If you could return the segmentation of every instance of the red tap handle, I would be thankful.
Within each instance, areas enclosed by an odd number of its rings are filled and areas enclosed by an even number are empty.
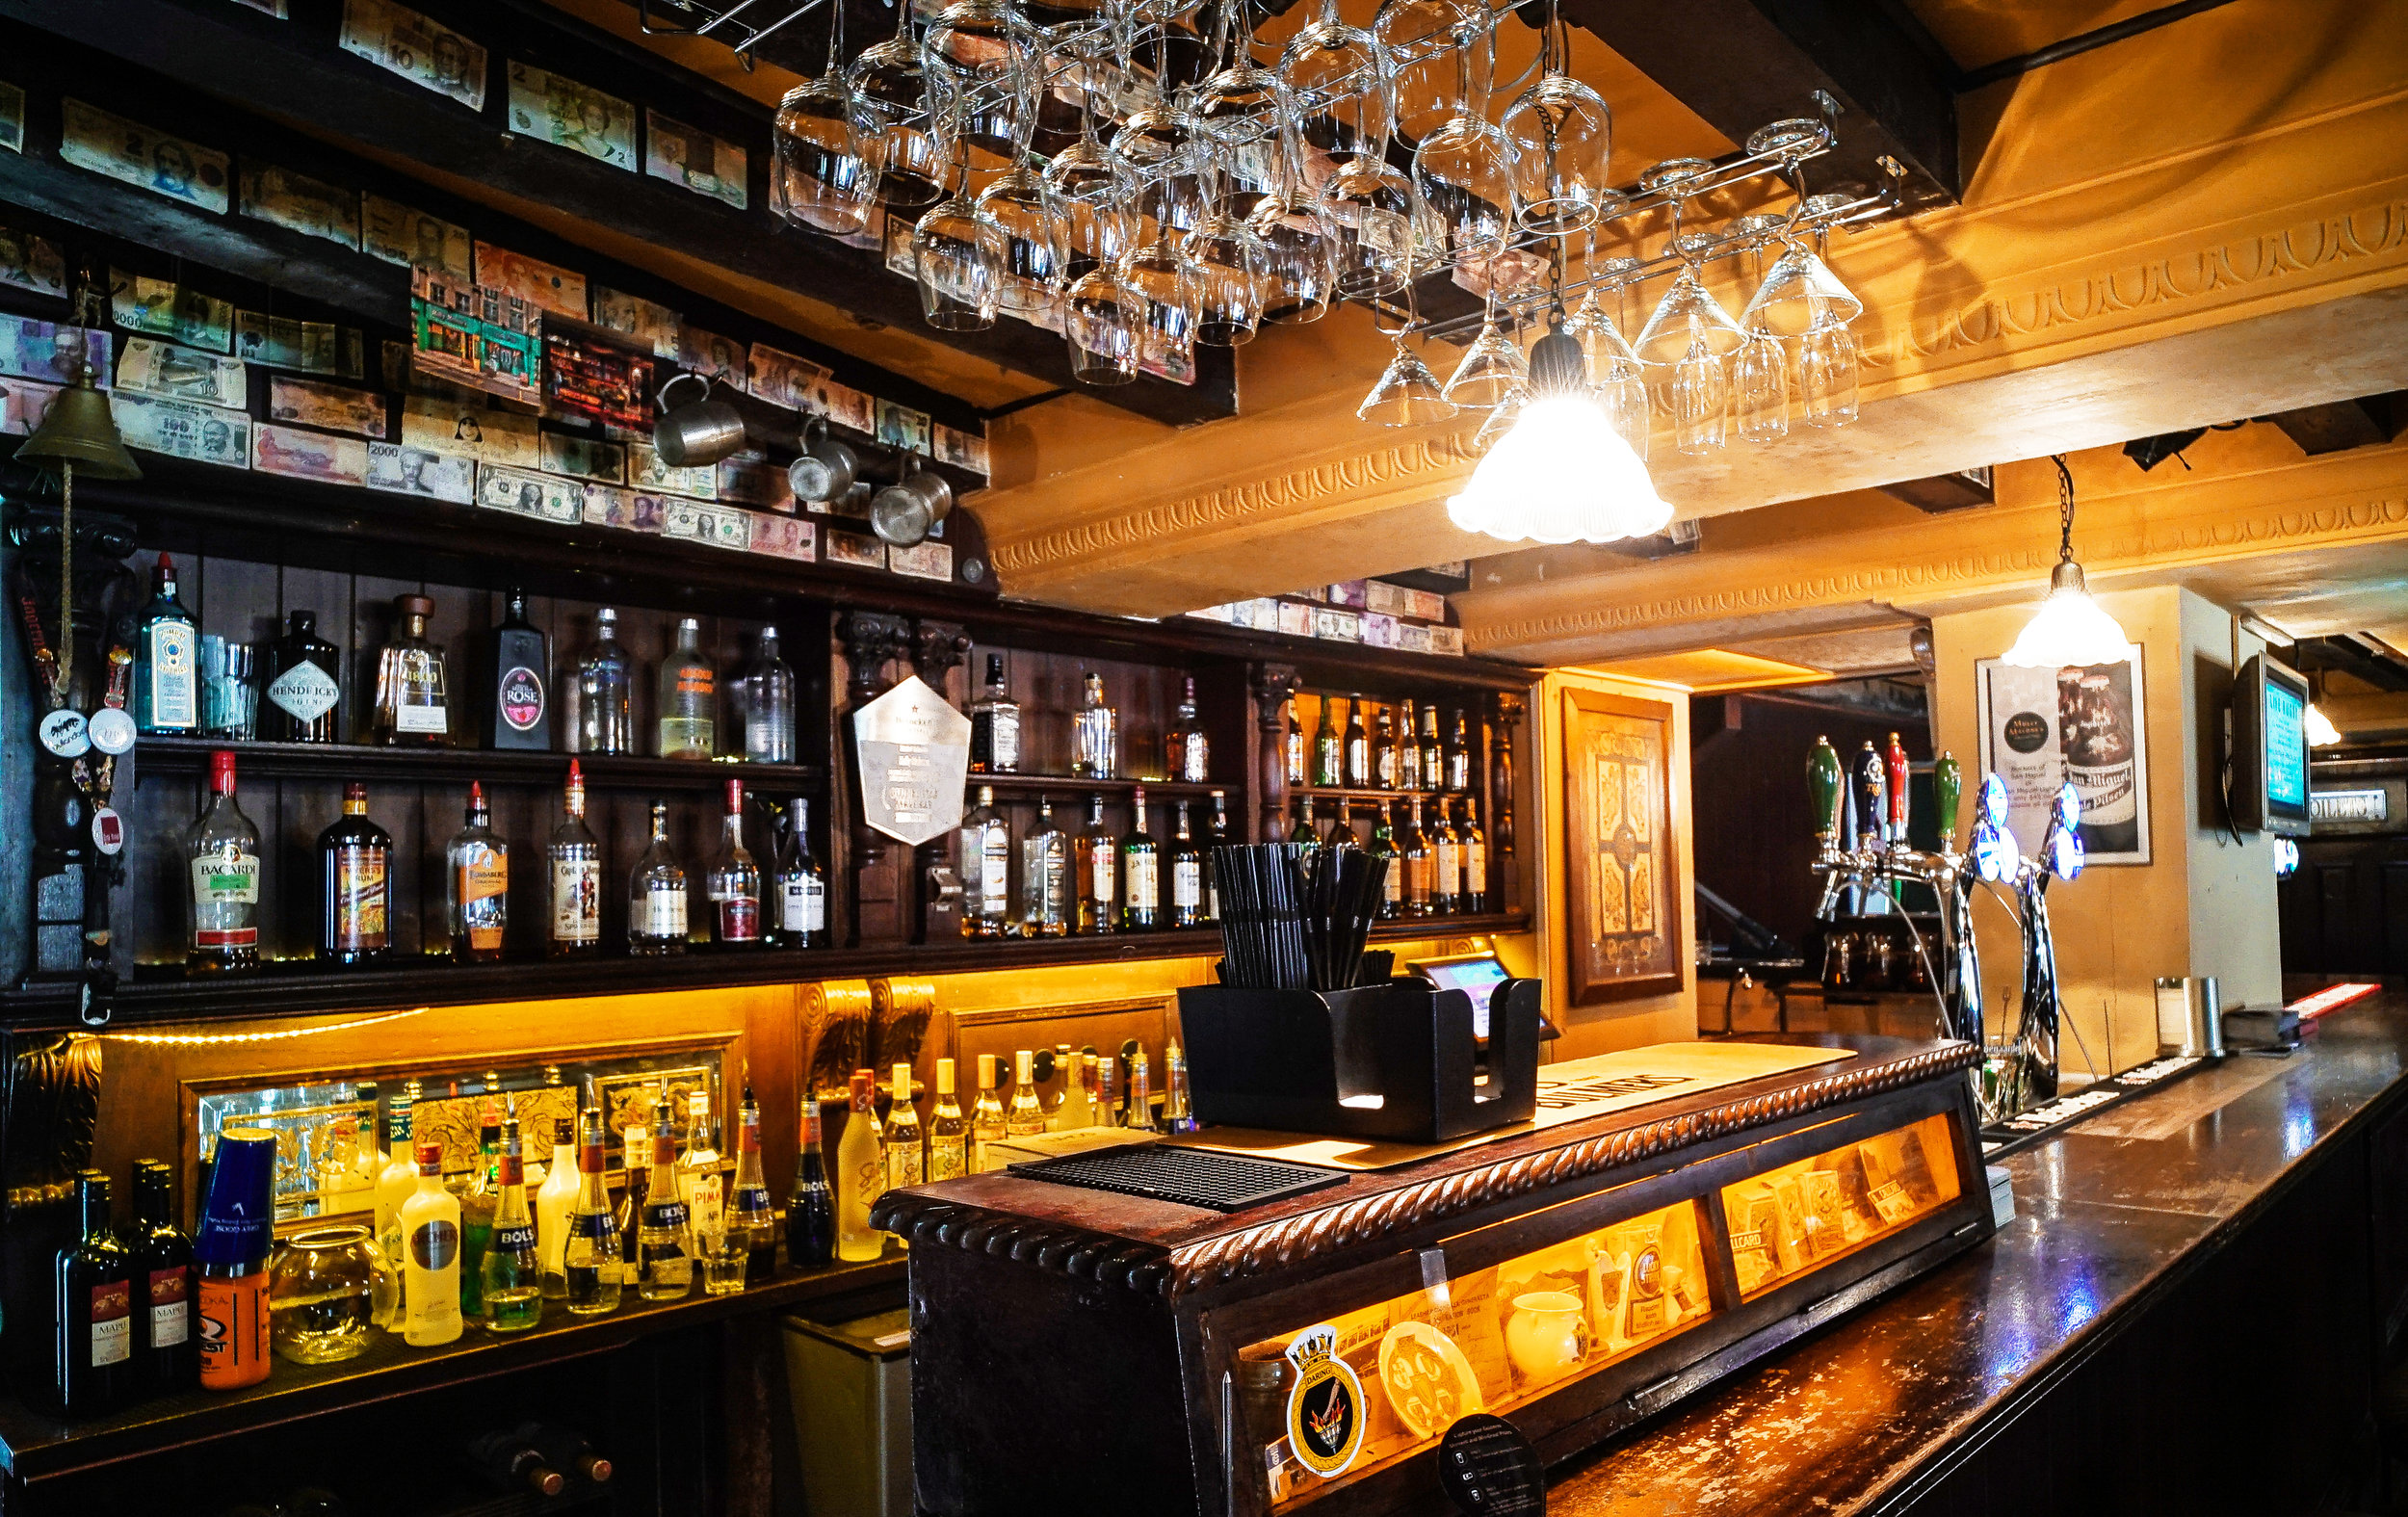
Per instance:
[[[1907,835],[1909,761],[1897,733],[1892,732],[1886,756],[1888,779],[1888,822],[1893,838],[1903,841]]]

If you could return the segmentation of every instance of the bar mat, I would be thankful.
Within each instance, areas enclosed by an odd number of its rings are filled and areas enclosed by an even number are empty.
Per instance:
[[[1008,1166],[1011,1172],[1024,1178],[1098,1190],[1225,1213],[1236,1212],[1340,1184],[1346,1176],[1332,1169],[1195,1149],[1156,1145],[1120,1148]]]

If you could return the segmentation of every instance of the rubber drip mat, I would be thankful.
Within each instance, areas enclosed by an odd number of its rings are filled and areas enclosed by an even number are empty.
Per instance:
[[[1092,1189],[1230,1214],[1336,1185],[1346,1178],[1344,1172],[1312,1165],[1243,1157],[1198,1149],[1150,1145],[1120,1148],[1008,1166],[1012,1173],[1031,1179]]]

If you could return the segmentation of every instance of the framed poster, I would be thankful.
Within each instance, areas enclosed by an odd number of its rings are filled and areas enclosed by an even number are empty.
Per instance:
[[[2055,668],[2021,668],[1998,659],[1976,661],[1980,772],[2000,774],[2008,792],[2010,830],[2026,855],[2036,855],[2044,841],[2053,797],[2070,779],[2083,802],[2079,830],[2089,866],[2146,865],[2151,861],[2148,772],[2142,649],[2133,643],[2127,664]]]
[[[1589,1005],[1678,991],[1688,970],[1681,951],[1681,904],[1686,884],[1678,878],[1677,842],[1670,827],[1675,709],[1667,703],[1573,689],[1563,694],[1568,986],[1571,1005]]]

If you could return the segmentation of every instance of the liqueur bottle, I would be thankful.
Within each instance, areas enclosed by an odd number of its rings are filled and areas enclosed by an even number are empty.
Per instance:
[[[775,1273],[776,1226],[772,1196],[766,1180],[761,1154],[760,1110],[749,1087],[746,1087],[739,1110],[737,1165],[728,1203],[727,1225],[729,1232],[742,1238],[746,1251],[745,1285],[750,1287],[767,1283]]]
[[[131,1176],[135,1225],[124,1240],[131,1253],[137,1375],[143,1394],[162,1394],[190,1388],[197,1382],[198,1342],[194,1328],[195,1269],[192,1240],[174,1223],[173,1166],[160,1160],[137,1160]]]
[[[449,745],[452,728],[450,702],[451,683],[446,650],[427,639],[427,624],[435,604],[427,596],[411,594],[396,598],[401,624],[379,657],[372,736],[376,743],[393,745],[443,746]]]
[[[977,1075],[979,1086],[970,1117],[970,1171],[983,1174],[997,1165],[989,1150],[1006,1137],[1006,1120],[1002,1101],[997,1091],[997,1058],[990,1053],[978,1056]]]
[[[1165,1054],[1165,1102],[1162,1122],[1163,1131],[1174,1134],[1192,1132],[1199,1126],[1192,1114],[1190,1097],[1189,1074],[1183,1048],[1175,1039],[1166,1046]]]
[[[1367,788],[1372,784],[1373,772],[1370,740],[1363,716],[1364,701],[1358,697],[1349,702],[1349,713],[1345,735],[1345,783],[1351,788]]]
[[[1439,734],[1437,707],[1433,701],[1421,707],[1421,739],[1419,754],[1420,783],[1417,788],[1432,791],[1442,788],[1445,777],[1445,760]]]
[[[316,614],[307,610],[288,613],[286,632],[271,644],[268,675],[258,712],[258,735],[262,741],[296,743],[333,743],[340,742],[341,653],[333,644],[315,635]]]
[[[1434,812],[1430,841],[1433,867],[1430,902],[1432,915],[1453,915],[1460,909],[1460,854],[1459,842],[1448,818],[1448,809],[1443,801],[1433,801]]]
[[[1316,846],[1321,842],[1314,798],[1307,796],[1298,799],[1296,820],[1288,839],[1291,844]]]
[[[1145,1053],[1140,1045],[1130,1057],[1124,1125],[1127,1130],[1151,1131],[1154,1125],[1149,1068]]]
[[[1070,873],[1069,841],[1054,822],[1050,797],[1041,798],[1039,818],[1035,828],[1021,841],[1021,931],[1031,937],[1058,937],[1067,934],[1076,909]]]
[[[1373,766],[1373,779],[1375,787],[1384,790],[1396,790],[1399,783],[1399,754],[1396,725],[1397,714],[1394,706],[1382,709]]]
[[[971,772],[1009,774],[1019,772],[1021,741],[1021,706],[1008,697],[1002,654],[987,654],[985,683],[982,695],[970,708],[971,728],[969,768]]]
[[[1166,757],[1169,776],[1172,780],[1198,784],[1207,782],[1209,777],[1209,741],[1199,719],[1193,676],[1183,676],[1183,695],[1176,708],[1174,724],[1168,736]]]
[[[1421,798],[1417,796],[1411,798],[1406,830],[1397,845],[1403,866],[1402,914],[1415,919],[1431,915],[1434,864],[1433,849],[1421,828]]]
[[[498,1175],[498,1203],[481,1263],[481,1300],[484,1324],[490,1332],[505,1333],[531,1329],[539,1323],[542,1312],[541,1268],[537,1225],[526,1195],[521,1130],[516,1117],[508,1118],[504,1125]]]
[[[199,1343],[199,1380],[203,1390],[235,1391],[266,1380],[271,1367],[270,1256],[272,1245],[279,1137],[269,1128],[222,1128],[210,1161],[194,1242],[197,1266],[196,1333]]]
[[[208,804],[186,836],[187,890],[190,929],[187,968],[200,972],[249,971],[259,966],[258,908],[261,864],[258,830],[235,801],[235,754],[225,749],[211,753],[212,791]]]
[[[778,634],[774,627],[764,627],[758,635],[755,657],[737,682],[736,694],[743,734],[743,756],[749,762],[790,764],[796,761],[796,680],[793,668],[780,658]]]
[[[885,1126],[885,1189],[902,1189],[922,1184],[926,1177],[926,1155],[923,1130],[915,1108],[911,1064],[899,1062],[891,1066],[890,1112]]]
[[[1099,794],[1090,797],[1088,825],[1073,842],[1076,904],[1076,931],[1083,933],[1111,933],[1118,929],[1118,898],[1117,843],[1104,824],[1104,798]]]
[[[1003,1129],[1006,1138],[1025,1138],[1044,1132],[1047,1126],[1045,1113],[1034,1085],[1033,1051],[1024,1049],[1014,1053],[1014,1084],[1004,1114]]]
[[[667,807],[657,799],[651,803],[651,841],[630,876],[628,930],[629,954],[641,956],[682,954],[688,949],[688,888],[686,875],[667,841]]]
[[[600,754],[624,754],[636,751],[632,705],[633,667],[625,646],[617,640],[616,612],[605,606],[596,612],[595,644],[578,663],[572,683],[577,714],[568,731],[570,751]]]
[[[1458,826],[1463,882],[1459,899],[1460,908],[1466,915],[1489,912],[1486,839],[1479,824],[1477,798],[1466,798],[1464,818]]]
[[[509,845],[491,829],[489,814],[480,782],[472,782],[463,828],[447,844],[447,911],[453,957],[460,963],[494,962],[502,958],[508,915]]]
[[[640,1254],[639,1237],[643,1206],[649,1194],[652,1181],[651,1158],[652,1152],[651,1127],[646,1122],[631,1122],[622,1127],[622,1191],[615,1218],[615,1232],[620,1251],[622,1283],[633,1285],[639,1273]],[[664,1188],[673,1184],[666,1172],[659,1179]]]
[[[809,799],[798,795],[790,800],[778,873],[777,945],[792,948],[819,948],[826,946],[828,934],[826,920],[826,882],[824,871],[811,850],[809,836]]]
[[[1336,788],[1344,784],[1344,744],[1334,719],[1335,700],[1325,696],[1319,699],[1320,719],[1314,741],[1314,785],[1324,788]]]
[[[646,1301],[681,1300],[692,1292],[694,1270],[689,1206],[680,1197],[674,1177],[677,1159],[671,1108],[666,1097],[655,1104],[651,1163],[653,1182],[639,1213],[637,1291],[640,1298]]]
[[[134,1258],[112,1232],[109,1180],[102,1171],[87,1169],[76,1174],[75,1187],[81,1222],[79,1241],[55,1255],[52,1315],[54,1325],[52,1399],[58,1410],[72,1417],[84,1417],[117,1408],[132,1397],[141,1370],[134,1357]]]
[[[994,808],[992,786],[978,787],[975,807],[966,814],[956,829],[955,866],[962,888],[961,931],[966,938],[999,939],[1007,934],[1010,904],[1008,882],[1010,843],[1008,822]]]
[[[386,1260],[399,1270],[406,1242],[400,1223],[400,1211],[415,1191],[418,1178],[412,1131],[412,1096],[397,1097],[388,1114],[390,1139],[388,1161],[378,1179],[375,1218],[377,1245]],[[406,1277],[397,1272],[396,1298],[385,1320],[374,1325],[400,1332],[406,1314]]]
[[[760,870],[743,841],[744,790],[741,779],[726,780],[722,838],[706,880],[706,893],[712,906],[712,940],[720,948],[758,948],[762,935]]]
[[[461,1205],[445,1186],[442,1173],[442,1144],[430,1139],[417,1145],[418,1186],[399,1216],[405,1241],[403,1269],[406,1302],[403,1336],[410,1347],[432,1347],[456,1341],[464,1330],[460,1301]]]
[[[936,1094],[931,1118],[928,1125],[926,1180],[932,1183],[960,1177],[967,1172],[969,1128],[957,1101],[955,1087],[955,1061],[948,1057],[937,1060],[935,1073]]]
[[[1465,713],[1459,708],[1453,713],[1452,738],[1445,754],[1446,766],[1446,790],[1464,795],[1471,790],[1471,775],[1472,758]]]
[[[1286,718],[1283,728],[1283,759],[1287,783],[1291,786],[1303,786],[1306,782],[1306,744],[1296,698],[1292,693],[1286,701]]]
[[[1415,740],[1415,703],[1408,699],[1402,702],[1399,726],[1398,789],[1408,792],[1421,790],[1424,786],[1420,750]]]
[[[1169,873],[1171,884],[1168,925],[1173,928],[1192,928],[1204,921],[1204,869],[1203,856],[1192,838],[1187,801],[1176,802],[1174,838],[1170,850]]]
[[[546,847],[548,883],[547,955],[551,957],[586,957],[599,955],[601,943],[601,847],[586,821],[587,794],[579,760],[572,758],[564,784],[563,818],[554,829]]]
[[[1120,844],[1120,860],[1125,902],[1122,922],[1129,930],[1151,930],[1161,927],[1160,879],[1161,847],[1147,829],[1145,792],[1141,786],[1133,788],[1133,824],[1130,831]]]
[[[570,1210],[563,1254],[563,1291],[568,1311],[577,1316],[599,1316],[617,1309],[623,1285],[622,1247],[605,1179],[606,1133],[600,1109],[587,1108],[582,1114],[577,1164],[579,1192]]]
[[[870,1209],[885,1186],[885,1162],[882,1138],[875,1107],[874,1074],[868,1069],[855,1069],[851,1078],[849,1114],[838,1146],[838,1207],[837,1258],[850,1263],[877,1259],[883,1250],[883,1235],[869,1223]]]
[[[136,616],[133,715],[138,730],[144,734],[191,735],[199,731],[198,636],[194,616],[179,599],[175,567],[171,556],[162,553],[154,565],[154,597]]]
[[[461,1310],[468,1321],[482,1316],[483,1260],[491,1238],[500,1199],[500,1164],[503,1114],[493,1096],[499,1077],[488,1073],[480,1132],[479,1158],[463,1184],[455,1193],[460,1205],[459,1290]]]
[[[513,586],[508,592],[506,615],[493,631],[492,708],[487,717],[489,745],[500,750],[549,750],[553,745],[553,712],[546,673],[550,667],[546,636],[527,618],[525,591]]]
[[[1072,772],[1076,776],[1112,778],[1117,774],[1119,751],[1116,709],[1106,704],[1102,676],[1091,670],[1086,674],[1083,706],[1074,719],[1074,751]]]
[[[690,1234],[720,1231],[725,1221],[725,1177],[721,1169],[721,1157],[714,1138],[710,1092],[699,1087],[687,1096],[689,1118],[685,1152],[675,1158],[671,1175],[676,1198],[686,1206]],[[660,1152],[656,1134],[655,1164]]]
[[[698,648],[699,621],[688,616],[679,620],[674,645],[660,665],[657,683],[657,752],[660,757],[707,761],[716,756],[716,676],[713,667]]]
[[[799,1158],[787,1207],[787,1252],[790,1268],[814,1269],[827,1265],[833,1257],[836,1240],[835,1206],[824,1164],[821,1111],[817,1099],[806,1097],[801,1103]]]
[[[322,832],[318,841],[322,892],[320,958],[331,963],[350,967],[384,957],[389,950],[390,835],[367,818],[367,794],[365,784],[353,780],[345,785],[342,816]]]
[[[565,1117],[556,1120],[551,1162],[534,1202],[541,1292],[544,1296],[559,1300],[566,1295],[564,1260],[570,1218],[582,1187],[574,1120]]]

